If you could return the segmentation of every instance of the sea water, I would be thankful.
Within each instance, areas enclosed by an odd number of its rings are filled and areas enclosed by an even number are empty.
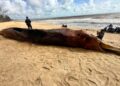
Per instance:
[[[113,24],[114,28],[116,27],[120,27],[120,19],[96,19],[88,18],[84,18],[82,19],[56,19],[46,20],[42,20],[39,22],[44,22],[52,24],[60,25],[65,24],[69,25],[68,26],[78,27],[82,28],[81,27],[84,29],[85,28],[86,30],[86,28],[90,29],[88,28],[98,29],[102,29],[109,25],[109,24]]]

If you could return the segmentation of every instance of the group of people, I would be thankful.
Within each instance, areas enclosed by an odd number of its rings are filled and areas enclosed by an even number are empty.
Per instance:
[[[114,33],[120,33],[120,27],[119,26],[115,27],[114,28],[112,24],[109,25],[103,29],[107,32]]]
[[[102,40],[104,36],[105,32],[107,29],[108,27],[110,31],[111,29],[112,31],[113,25],[111,23],[110,25],[100,31],[97,32],[97,38],[98,38]],[[32,29],[31,21],[27,16],[25,22],[29,30],[33,30]],[[63,23],[62,27],[67,28],[67,25],[64,25]]]
[[[104,36],[105,32],[114,32],[116,30],[114,29],[112,24],[110,24],[103,29],[100,30],[102,31],[97,32],[97,37],[102,40]]]

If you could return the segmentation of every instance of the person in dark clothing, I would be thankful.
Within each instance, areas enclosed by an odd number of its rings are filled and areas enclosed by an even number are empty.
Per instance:
[[[102,40],[104,36],[105,32],[106,31],[102,30],[100,32],[98,31],[97,33],[97,37]]]
[[[108,32],[114,32],[114,29],[112,24],[111,23],[108,27]]]
[[[63,24],[62,27],[67,28],[67,25]]]
[[[107,27],[112,28],[113,28],[113,25],[111,24]]]
[[[33,29],[32,28],[31,21],[27,16],[25,22],[28,27],[29,30]]]

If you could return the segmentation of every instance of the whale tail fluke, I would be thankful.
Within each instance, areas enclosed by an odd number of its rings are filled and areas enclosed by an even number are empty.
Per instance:
[[[113,47],[113,46],[102,43],[101,42],[101,46],[103,50],[108,51],[114,53],[118,55],[120,55],[120,48]]]

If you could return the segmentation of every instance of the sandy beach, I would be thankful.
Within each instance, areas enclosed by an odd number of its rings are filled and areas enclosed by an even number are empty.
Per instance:
[[[20,42],[13,40],[7,39],[1,36],[0,37],[0,86],[120,86],[120,56],[107,52],[98,52],[84,49],[80,48],[72,48],[64,47],[52,46],[48,46],[38,45]],[[116,47],[120,48],[120,34],[105,33],[105,38],[104,36],[103,42]],[[60,25],[48,24],[44,22],[32,22],[33,28],[40,29],[51,29],[58,28],[62,27]],[[8,22],[0,23],[0,30],[3,30],[4,28],[13,27],[23,27],[27,28],[24,22],[19,22],[11,21],[13,22]],[[88,33],[91,34],[96,35],[96,30],[87,30],[83,29]],[[81,29],[80,27],[78,28],[72,27],[68,27],[71,29]]]

